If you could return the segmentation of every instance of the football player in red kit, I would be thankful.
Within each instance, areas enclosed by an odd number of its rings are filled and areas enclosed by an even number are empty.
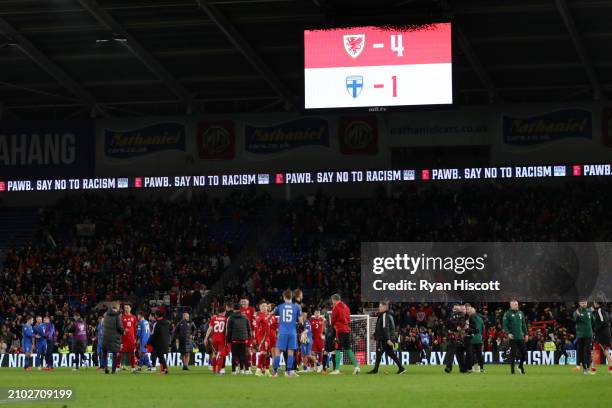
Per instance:
[[[263,376],[270,364],[270,326],[268,305],[265,301],[259,304],[259,311],[256,316],[255,331],[255,347],[258,352],[257,355],[257,369],[255,373],[256,376]]]
[[[135,355],[136,343],[136,336],[138,321],[137,317],[131,313],[131,304],[125,304],[123,313],[121,316],[124,332],[122,336],[122,344],[121,351],[117,360],[117,367],[119,367],[124,356],[126,359],[126,365],[128,359],[131,366],[132,372],[136,372],[136,359]]]
[[[217,310],[217,314],[210,319],[209,326],[204,339],[204,344],[208,344],[209,337],[211,340],[213,351],[211,357],[212,361],[213,372],[217,374],[225,374],[225,360],[227,355],[226,338],[226,327],[227,319],[224,307],[219,307]]]
[[[273,314],[271,311],[274,310],[275,306],[274,304],[269,304],[268,307],[269,313],[268,317],[269,321],[269,342],[272,356],[276,356],[276,349],[278,333],[279,320],[279,316]]]
[[[255,321],[255,308],[249,305],[249,300],[245,298],[240,300],[240,312],[244,314],[249,322],[251,331],[251,333],[255,333],[254,327]],[[248,359],[247,374],[251,374],[253,373],[249,370],[250,366],[256,366],[256,354],[254,340],[255,342],[254,335],[248,343]]]
[[[317,370],[320,373],[322,369],[322,362],[324,347],[324,343],[325,319],[321,315],[319,310],[315,310],[314,315],[310,317],[310,322],[312,333],[312,351],[315,355],[318,361]]]

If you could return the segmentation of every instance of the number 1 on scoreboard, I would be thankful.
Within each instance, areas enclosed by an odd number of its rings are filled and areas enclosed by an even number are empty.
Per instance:
[[[392,97],[397,97],[397,76],[392,76]]]

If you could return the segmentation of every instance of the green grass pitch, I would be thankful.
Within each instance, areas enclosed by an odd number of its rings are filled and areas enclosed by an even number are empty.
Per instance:
[[[426,407],[483,407],[492,408],[513,407],[612,407],[612,377],[604,367],[596,375],[588,376],[572,371],[569,366],[527,366],[527,375],[510,375],[508,366],[492,365],[486,367],[486,374],[445,374],[440,366],[410,366],[407,373],[401,376],[395,375],[395,368],[382,368],[378,375],[365,375],[366,367],[362,367],[362,374],[355,376],[350,373],[350,366],[339,377],[312,373],[302,374],[299,378],[240,376],[215,376],[206,367],[192,367],[188,373],[173,367],[168,377],[153,373],[131,374],[125,371],[113,376],[90,369],[73,372],[69,369],[57,369],[53,372],[25,372],[21,369],[0,368],[0,387],[72,387],[76,392],[74,400],[61,402],[9,403],[2,401],[0,405],[22,407],[109,407],[113,408],[134,407],[288,407],[395,407],[420,405]]]

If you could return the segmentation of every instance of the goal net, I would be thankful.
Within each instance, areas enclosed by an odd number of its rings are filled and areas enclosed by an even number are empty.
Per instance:
[[[350,340],[352,349],[358,362],[363,365],[366,364],[370,364],[372,349],[375,353],[375,345],[372,339],[373,332],[371,320],[375,320],[366,315],[351,315],[349,324],[351,331]],[[351,364],[350,360],[347,354],[343,352],[342,364]]]

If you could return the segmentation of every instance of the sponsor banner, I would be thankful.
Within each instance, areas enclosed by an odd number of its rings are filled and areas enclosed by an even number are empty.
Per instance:
[[[361,300],[365,302],[388,300],[395,302],[448,302],[461,301],[504,302],[514,298],[527,302],[550,301],[574,301],[578,299],[612,298],[612,272],[608,269],[612,259],[612,242],[467,242],[461,243],[443,242],[368,242],[361,245]]]
[[[604,146],[612,147],[612,107],[608,107],[603,110],[602,115],[602,139]]]
[[[569,350],[567,360],[560,351],[528,351],[526,363],[530,365],[575,365],[575,350]],[[412,352],[398,352],[403,365],[410,364],[444,365],[446,353],[433,351],[426,356],[416,350]],[[25,354],[0,354],[0,368],[23,368],[26,358]],[[52,356],[54,367],[66,368],[75,366],[76,355],[72,353],[67,354],[53,353]],[[483,353],[485,364],[497,364],[507,362],[506,354],[502,352],[495,353],[487,351]],[[189,365],[195,366],[208,366],[210,357],[207,353],[195,352],[191,354]],[[180,353],[173,352],[165,355],[169,367],[177,367],[182,366]],[[95,367],[98,362],[98,356],[94,353],[85,353],[85,361],[84,366]],[[356,352],[355,355],[361,364],[366,364],[366,352]],[[394,365],[393,361],[384,354],[380,365]],[[375,352],[370,352],[367,356],[371,365],[375,360]],[[226,357],[226,366],[231,366],[231,354]],[[281,365],[285,364],[281,355]],[[453,364],[457,365],[456,357]]]
[[[104,129],[104,152],[107,157],[119,159],[136,157],[162,151],[173,150],[185,151],[186,147],[186,133],[184,124],[175,122],[166,122],[135,129],[121,130]]]
[[[94,149],[94,122],[89,120],[61,121],[0,121],[0,177],[7,178],[18,178],[37,177],[43,174],[50,178],[68,177],[74,174],[87,177],[93,175],[95,166]]]
[[[464,139],[473,140],[472,137],[488,137],[490,131],[490,127],[487,120],[482,118],[482,116],[471,112],[425,112],[418,115],[406,114],[388,114],[388,127],[390,136],[408,137],[418,139],[423,139],[428,142],[434,137],[437,138],[451,136],[454,144]]]
[[[378,128],[377,117],[374,115],[368,115],[366,116],[344,116],[339,118],[338,125],[340,152],[349,155],[374,155],[378,153]]]
[[[274,153],[305,146],[324,146],[329,147],[330,143],[329,125],[327,119],[309,117],[287,121],[279,124],[265,126],[245,125],[245,150],[251,153],[260,154]]]
[[[567,358],[559,351],[528,351],[526,363],[529,365],[575,365],[575,350],[569,350],[567,353]],[[425,354],[418,351],[400,352],[398,356],[403,365],[413,364],[434,365],[445,365],[446,352],[435,351]],[[503,364],[508,362],[508,354],[502,351],[494,353],[486,350],[483,354],[485,364]],[[392,366],[396,363],[385,354],[381,360],[381,365],[388,365]],[[370,365],[374,363],[376,354],[375,352],[369,352]],[[459,366],[456,358],[454,356],[454,365]]]
[[[23,368],[26,358],[25,354],[10,354],[0,354],[0,368]],[[53,353],[52,358],[54,367],[66,368],[67,367],[75,367],[76,357],[75,353]],[[209,353],[195,352],[190,355],[190,365],[195,366],[208,366],[210,359]],[[175,367],[182,366],[181,354],[177,352],[165,353],[168,367]],[[94,367],[98,366],[98,357],[97,353],[85,353],[85,358],[84,367]],[[225,366],[231,366],[231,354],[230,352],[225,361]],[[34,352],[30,359],[31,364],[36,354]],[[281,365],[284,365],[284,360],[281,355]],[[111,359],[109,354],[109,365]],[[158,361],[157,366],[160,366]]]
[[[451,168],[376,170],[347,170],[265,173],[223,174],[183,176],[157,176],[126,178],[127,177],[80,178],[0,180],[0,192],[81,190],[141,188],[167,188],[182,187],[211,188],[229,186],[245,186],[259,184],[330,184],[391,182],[430,181],[445,181],[460,182],[464,180],[535,179],[559,177],[612,177],[612,164],[597,164],[595,165],[575,165],[571,166],[559,165],[511,166]]]
[[[502,129],[503,139],[505,143],[515,145],[530,145],[554,141],[569,138],[579,138],[592,139],[592,115],[590,111],[583,109],[564,109],[538,115],[519,117],[502,115]]]
[[[217,159],[230,160],[235,157],[235,123],[229,119],[224,121],[200,121],[198,124],[196,139],[197,137],[197,142],[198,152],[200,159]]]

